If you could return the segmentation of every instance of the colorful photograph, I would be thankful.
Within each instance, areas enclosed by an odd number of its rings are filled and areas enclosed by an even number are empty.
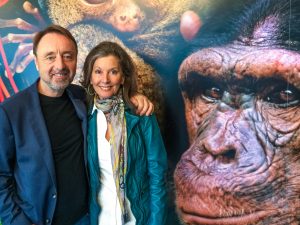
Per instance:
[[[280,225],[284,224],[299,225],[300,219],[300,0],[215,0],[39,0],[0,0],[0,117],[6,115],[8,120],[0,119],[0,147],[0,175],[0,218],[3,224],[16,224],[21,214],[32,224],[45,224],[32,208],[37,207],[30,200],[29,192],[22,192],[23,185],[38,181],[40,177],[30,175],[26,181],[19,181],[20,177],[45,169],[37,166],[24,166],[26,161],[37,151],[26,148],[27,139],[12,140],[18,129],[30,133],[32,121],[22,122],[22,110],[14,109],[13,98],[17,99],[26,90],[41,84],[47,64],[38,54],[52,45],[58,46],[66,40],[52,32],[43,49],[35,48],[34,37],[53,23],[68,30],[76,42],[76,56],[65,54],[68,70],[59,72],[61,77],[66,73],[73,73],[61,93],[70,85],[81,87],[87,97],[85,118],[88,128],[84,135],[88,157],[102,158],[93,149],[97,149],[99,139],[88,139],[97,133],[99,116],[95,118],[93,113],[99,109],[99,101],[111,96],[120,97],[121,93],[124,104],[122,117],[101,115],[119,136],[111,145],[117,144],[117,150],[111,153],[113,180],[116,185],[120,208],[120,224],[186,225],[190,224],[201,225],[211,224],[220,225]],[[129,98],[137,95],[144,96],[153,106],[153,115],[139,116],[143,121],[133,139],[129,135],[130,117],[126,113],[127,108],[140,103]],[[98,180],[102,172],[102,164],[96,166],[87,159],[86,169],[89,175],[90,191],[96,193],[92,203],[91,224],[103,224],[99,207],[95,207],[99,190]],[[111,81],[115,89],[100,86],[101,79],[95,75],[107,70],[113,67]],[[140,198],[139,206],[123,188],[121,184],[133,184],[132,191],[141,189],[150,195],[132,195],[133,199]],[[25,111],[39,105],[38,100],[30,97],[22,106]],[[133,68],[137,83],[131,83],[131,70],[121,63],[122,59]],[[158,190],[159,182],[165,183],[165,190]],[[136,160],[136,165],[126,164],[131,160]],[[21,212],[13,214],[13,208],[17,208]],[[51,128],[43,122],[49,133]],[[45,40],[42,35],[39,45]],[[25,149],[18,153],[18,147]],[[44,155],[53,156],[50,151]],[[20,172],[25,167],[28,171]],[[152,188],[151,183],[158,183]]]

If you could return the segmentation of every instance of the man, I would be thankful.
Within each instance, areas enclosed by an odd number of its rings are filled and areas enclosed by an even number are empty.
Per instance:
[[[32,85],[23,91],[15,95],[0,105],[0,215],[3,225],[9,224],[18,225],[44,224],[61,225],[88,225],[88,185],[86,165],[86,136],[87,114],[84,102],[85,94],[81,87],[70,84],[76,72],[77,54],[78,49],[75,39],[68,30],[56,25],[52,25],[36,35],[33,42],[33,49],[37,69],[39,73],[39,79]],[[142,95],[132,100],[134,104],[139,106],[138,111],[143,114],[151,114],[154,105],[146,101]]]

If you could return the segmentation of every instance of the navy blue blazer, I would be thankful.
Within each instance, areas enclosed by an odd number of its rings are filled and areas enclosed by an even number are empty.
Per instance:
[[[0,215],[3,225],[9,224],[16,225],[30,225],[33,223],[37,225],[47,224],[51,224],[57,200],[56,195],[57,191],[56,186],[56,180],[53,157],[49,137],[41,108],[37,88],[37,81],[31,86],[8,99],[4,103],[0,104]],[[84,152],[86,149],[87,112],[84,100],[84,92],[82,88],[76,85],[71,85],[65,90],[74,106],[78,116],[82,123],[82,129],[84,137]],[[86,153],[85,151],[84,156],[86,165]]]

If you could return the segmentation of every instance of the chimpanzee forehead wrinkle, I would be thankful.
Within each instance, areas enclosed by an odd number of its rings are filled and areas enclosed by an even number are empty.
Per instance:
[[[189,56],[182,64],[179,71],[179,80],[183,80],[188,79],[188,73],[196,73],[205,77],[211,77],[220,80],[240,80],[251,77],[255,79],[273,78],[275,77],[279,79],[285,80],[300,89],[300,53],[282,49],[266,49],[264,48],[260,49],[248,47],[244,47],[244,49],[237,50],[233,50],[230,45],[223,48],[203,49]]]
[[[183,62],[180,67],[179,72],[179,79],[186,79],[187,74],[191,72],[195,72],[200,74],[204,76],[210,76],[215,77],[226,78],[228,72],[230,68],[230,66],[228,60],[232,57],[226,53],[230,53],[228,52],[227,52],[222,49],[214,49],[210,48],[208,49],[203,49],[191,55],[183,61]]]
[[[254,77],[258,79],[265,78],[279,78],[285,80],[290,83],[299,88],[300,88],[300,54],[286,50],[278,49],[263,49],[265,50],[252,51],[254,52],[245,55],[237,61],[233,70],[234,76],[240,79],[245,76],[250,76]]]

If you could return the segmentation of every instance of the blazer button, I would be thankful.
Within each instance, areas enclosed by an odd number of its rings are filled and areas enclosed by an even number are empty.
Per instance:
[[[54,193],[52,196],[53,199],[56,199],[57,197],[56,193],[55,195]]]
[[[49,224],[50,223],[50,219],[46,219],[46,223]]]

